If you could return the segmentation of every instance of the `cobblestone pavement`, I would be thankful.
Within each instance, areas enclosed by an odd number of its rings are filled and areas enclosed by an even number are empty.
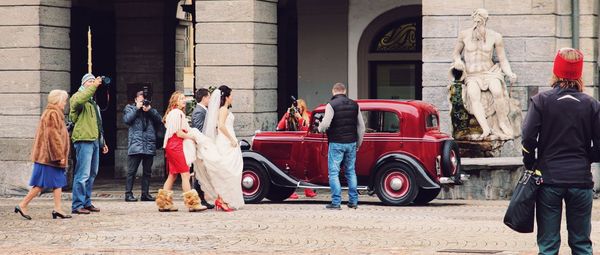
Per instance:
[[[193,254],[197,253],[214,254],[444,254],[536,254],[535,234],[517,234],[503,225],[501,221],[508,201],[461,201],[437,200],[426,206],[387,207],[379,203],[376,197],[361,195],[361,203],[357,211],[344,206],[342,211],[330,211],[323,209],[329,198],[323,192],[315,199],[302,199],[280,203],[265,202],[261,204],[248,205],[241,210],[231,213],[217,212],[213,210],[197,213],[189,213],[184,210],[172,213],[159,213],[152,202],[124,203],[121,194],[108,192],[96,194],[95,203],[103,212],[90,215],[76,215],[70,220],[51,220],[52,200],[45,194],[30,205],[30,215],[35,219],[26,221],[11,211],[20,198],[0,198],[0,254],[11,254]],[[598,211],[600,206],[596,203],[594,209],[592,238],[596,244],[600,240],[600,218]],[[562,254],[570,253],[564,232]],[[182,202],[180,198],[176,203],[182,210]],[[63,207],[70,205],[67,199]]]

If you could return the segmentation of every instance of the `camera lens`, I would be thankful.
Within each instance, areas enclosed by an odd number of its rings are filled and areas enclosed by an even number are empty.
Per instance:
[[[103,76],[102,79],[103,83],[106,84],[110,84],[111,82],[111,78],[106,76]]]

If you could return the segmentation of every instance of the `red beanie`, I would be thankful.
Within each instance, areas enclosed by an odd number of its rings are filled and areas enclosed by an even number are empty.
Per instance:
[[[553,73],[559,78],[574,80],[580,79],[582,75],[583,61],[583,55],[580,50],[570,49],[576,52],[580,56],[575,60],[567,60],[561,56],[561,49],[557,53],[554,62]]]

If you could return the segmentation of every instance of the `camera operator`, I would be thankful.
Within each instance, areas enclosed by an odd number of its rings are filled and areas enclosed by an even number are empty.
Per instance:
[[[276,130],[281,131],[307,131],[309,127],[309,124],[311,116],[311,112],[308,111],[306,103],[303,99],[299,99],[294,101],[282,118],[279,122]],[[304,188],[304,193],[306,197],[313,197],[318,196],[312,189]],[[297,199],[299,198],[296,192],[295,192],[290,195],[289,199]],[[294,97],[291,98],[294,100]]]
[[[71,137],[76,153],[76,164],[75,168],[72,195],[72,213],[77,214],[90,214],[90,212],[99,212],[100,210],[93,205],[91,199],[93,184],[98,172],[99,162],[99,153],[101,148],[103,154],[108,153],[109,148],[105,143],[103,137],[102,120],[99,107],[93,99],[93,97],[97,89],[103,82],[103,77],[95,77],[92,73],[87,73],[82,77],[81,86],[77,92],[73,94],[70,100],[70,107],[69,118],[74,122],[74,126]]]
[[[284,115],[278,124],[276,130],[281,131],[307,131],[309,127],[309,123],[311,114],[307,109],[307,105],[303,99],[297,99],[292,105]]]
[[[129,202],[133,202],[137,201],[132,192],[135,176],[140,163],[142,163],[143,172],[141,184],[142,191],[140,201],[154,201],[155,199],[149,194],[149,184],[151,176],[151,170],[156,149],[157,140],[155,130],[155,126],[162,125],[162,117],[157,110],[151,107],[151,103],[148,97],[147,89],[136,93],[134,103],[126,105],[123,111],[124,112],[123,119],[124,123],[129,126],[128,131],[128,169],[126,183],[125,201]]]

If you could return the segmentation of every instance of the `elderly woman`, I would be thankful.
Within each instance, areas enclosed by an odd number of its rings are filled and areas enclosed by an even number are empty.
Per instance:
[[[67,184],[65,172],[67,165],[70,146],[69,136],[65,125],[64,116],[64,109],[67,103],[68,95],[66,91],[62,90],[52,90],[48,96],[48,104],[41,117],[36,133],[32,151],[33,171],[29,184],[32,188],[24,199],[15,207],[14,211],[23,217],[28,220],[32,219],[28,214],[28,205],[34,197],[38,195],[43,189],[53,189],[54,201],[54,209],[52,212],[53,219],[60,218],[60,219],[71,218],[71,216],[64,213],[61,206],[61,201],[62,187]]]

